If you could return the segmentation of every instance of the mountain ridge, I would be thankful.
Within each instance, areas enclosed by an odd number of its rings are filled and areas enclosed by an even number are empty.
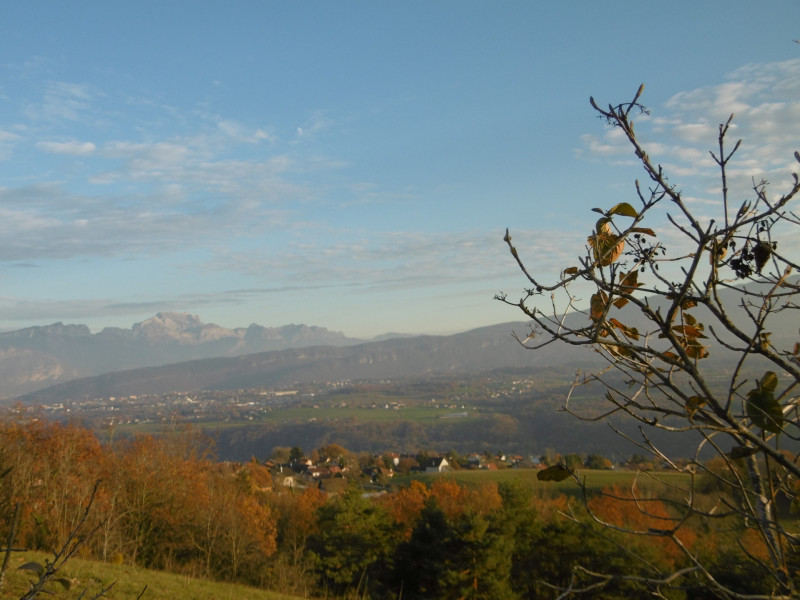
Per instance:
[[[510,334],[516,331],[524,336],[530,330],[529,323],[515,322],[487,326],[448,336],[426,335],[358,340],[318,327],[294,324],[270,329],[254,324],[246,328],[228,329],[204,323],[194,314],[165,312],[127,329],[107,328],[93,335],[85,325],[52,325],[0,334],[0,394],[35,402],[60,394],[77,398],[186,391],[202,387],[225,388],[267,387],[309,381],[372,379],[483,372],[499,368],[554,366],[597,366],[599,358],[585,347],[563,343],[546,345],[546,350],[524,352]],[[721,330],[704,339],[711,349],[709,363],[724,370],[735,357],[742,342]],[[769,330],[776,347],[790,348],[797,339],[796,313],[776,309],[771,315]],[[645,336],[658,333],[642,312],[630,305],[615,312],[615,317]],[[738,295],[733,290],[723,291],[731,319],[741,324],[748,337],[755,327],[746,306],[737,305]],[[707,308],[701,305],[691,311],[700,324],[714,321]],[[588,315],[578,312],[566,317],[575,327],[588,322]],[[662,310],[663,297],[645,299],[654,311]],[[757,285],[753,299],[766,292]],[[749,363],[757,369],[759,362],[756,358]]]
[[[265,327],[254,323],[247,327],[227,329],[212,323],[203,323],[197,315],[177,312],[159,312],[153,317],[129,328],[107,327],[93,334],[87,325],[56,323],[0,333],[0,397],[8,398],[28,393],[77,378],[94,376],[106,373],[215,357],[234,356],[299,347],[319,345],[345,346],[364,342],[321,327],[295,324],[276,327]]]
[[[313,346],[237,356],[210,358],[155,367],[149,367],[73,380],[21,396],[19,400],[27,404],[47,404],[53,402],[91,398],[184,392],[202,389],[238,389],[285,386],[290,384],[330,381],[379,379],[482,372],[506,368],[562,366],[570,365],[582,368],[599,364],[597,355],[585,349],[567,345],[544,352],[524,352],[511,334],[527,327],[525,323],[511,322],[476,329],[448,336],[420,336],[368,342],[347,346]]]

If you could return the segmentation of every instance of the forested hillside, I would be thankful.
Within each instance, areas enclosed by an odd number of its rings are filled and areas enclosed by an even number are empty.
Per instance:
[[[308,597],[331,598],[359,597],[448,598],[471,596],[486,598],[554,598],[559,594],[551,586],[569,586],[573,567],[605,569],[623,566],[627,574],[666,572],[689,564],[680,549],[665,539],[621,538],[611,530],[599,535],[596,524],[583,512],[581,496],[567,496],[544,486],[504,481],[489,476],[467,486],[449,478],[415,479],[400,487],[375,486],[363,473],[392,472],[388,457],[355,455],[340,446],[330,445],[313,451],[315,461],[337,466],[339,475],[315,481],[279,462],[218,463],[206,439],[187,429],[155,437],[145,436],[103,444],[88,430],[6,415],[0,427],[0,461],[4,474],[2,492],[3,539],[7,539],[13,507],[21,507],[14,546],[45,550],[57,549],[78,526],[87,539],[81,553],[96,559],[250,584]],[[683,523],[677,532],[681,544],[699,553],[719,581],[754,590],[763,585],[757,569],[747,568],[742,548],[757,557],[763,550],[758,538],[723,521],[714,530]],[[594,490],[587,499],[592,512],[611,522],[646,530],[673,524],[669,489],[676,489],[673,481],[642,513],[630,502],[624,489]],[[648,598],[653,591],[632,579],[605,585],[594,597]],[[702,598],[705,589],[688,578],[669,598]],[[711,506],[718,500],[712,478],[696,501]],[[82,526],[78,525],[90,501],[89,520]],[[287,456],[302,457],[302,450],[294,448]]]

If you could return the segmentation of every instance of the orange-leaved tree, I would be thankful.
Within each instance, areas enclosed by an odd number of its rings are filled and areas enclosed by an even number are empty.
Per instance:
[[[600,215],[572,264],[564,264],[560,275],[547,280],[536,276],[506,231],[505,242],[528,283],[520,299],[501,294],[496,298],[523,311],[532,322],[530,335],[518,341],[535,351],[555,342],[587,347],[597,352],[604,362],[595,372],[578,374],[563,409],[579,418],[628,418],[638,425],[638,434],[621,434],[670,469],[684,474],[671,482],[675,491],[663,497],[666,512],[660,512],[657,526],[648,520],[627,522],[632,534],[667,539],[684,557],[673,570],[637,577],[656,591],[693,586],[713,589],[718,596],[730,598],[794,597],[798,593],[796,559],[800,531],[794,519],[785,519],[780,508],[794,498],[800,471],[797,453],[800,437],[797,389],[800,382],[800,293],[797,248],[800,220],[796,206],[800,182],[787,155],[787,183],[779,196],[768,194],[768,181],[754,178],[746,190],[729,190],[732,162],[741,142],[728,143],[733,117],[721,124],[712,156],[720,177],[718,212],[711,217],[698,212],[685,193],[670,182],[665,169],[651,158],[635,134],[633,117],[647,111],[640,101],[643,85],[630,102],[603,107],[592,99],[591,104],[608,125],[627,140],[644,172],[646,184],[637,182],[630,201],[594,209]],[[729,539],[738,540],[738,560],[748,562],[765,577],[730,579],[724,565],[711,565],[696,548],[685,544],[681,533],[689,525],[726,530]],[[568,593],[589,589],[632,575],[575,569]],[[587,416],[571,399],[577,387],[585,385],[607,404],[605,414]],[[663,449],[668,435],[684,435],[687,450],[682,458]],[[574,475],[566,465],[556,465],[542,472],[544,478],[557,479]],[[725,468],[707,469],[708,457],[717,456]],[[767,551],[751,552],[754,532]],[[643,512],[648,504],[629,498]],[[595,520],[616,527],[595,513]],[[704,477],[703,495],[697,492]]]

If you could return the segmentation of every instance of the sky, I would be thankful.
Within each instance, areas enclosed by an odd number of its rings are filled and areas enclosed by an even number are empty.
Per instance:
[[[636,201],[632,182],[642,175],[628,146],[591,110],[590,95],[603,105],[628,101],[642,82],[649,112],[636,125],[651,157],[663,164],[700,211],[718,208],[718,177],[707,150],[716,149],[718,125],[735,112],[734,133],[744,141],[730,177],[735,198],[747,197],[753,177],[768,177],[775,194],[787,186],[800,144],[800,30],[800,2],[731,0],[653,2],[413,0],[401,2],[349,1],[30,1],[0,7],[0,330],[60,322],[128,328],[163,311],[189,312],[224,327],[316,325],[363,339],[388,332],[447,334],[524,317],[492,297],[499,292],[519,295],[525,283],[502,239],[507,228],[535,271],[549,277],[576,262],[597,217],[589,209]]]

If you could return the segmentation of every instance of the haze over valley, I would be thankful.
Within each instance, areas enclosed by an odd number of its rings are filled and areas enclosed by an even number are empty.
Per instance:
[[[62,421],[78,420],[98,431],[117,431],[117,435],[158,431],[180,424],[191,424],[214,436],[222,459],[246,460],[250,455],[267,456],[273,446],[300,444],[312,448],[334,441],[356,451],[455,449],[464,452],[502,447],[506,450],[535,455],[551,448],[562,452],[607,453],[621,457],[636,449],[603,424],[579,422],[560,410],[577,375],[603,366],[600,356],[586,347],[557,344],[530,351],[518,343],[531,332],[525,322],[510,322],[447,336],[384,336],[374,341],[356,340],[320,327],[301,325],[267,328],[257,325],[230,330],[210,324],[191,314],[165,312],[127,329],[107,329],[93,335],[86,326],[56,324],[0,334],[0,370],[9,373],[3,384],[8,403],[40,408],[50,418]],[[578,388],[572,401],[588,416],[603,413],[603,394],[594,388]],[[705,340],[721,383],[730,369],[730,350],[712,339]],[[786,345],[796,336],[791,314],[775,315],[773,341]],[[640,315],[620,310],[620,318],[645,333],[649,325]],[[679,454],[688,446],[680,438],[665,438],[661,444]],[[588,323],[588,316],[579,313],[569,316],[570,323]],[[744,320],[747,315],[734,311],[731,315]]]

